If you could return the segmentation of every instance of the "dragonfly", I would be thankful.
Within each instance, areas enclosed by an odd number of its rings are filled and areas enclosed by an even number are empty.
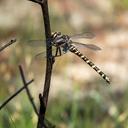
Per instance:
[[[62,55],[63,52],[64,54],[68,52],[69,51],[73,53],[83,60],[85,62],[100,75],[106,82],[110,84],[110,80],[108,76],[99,68],[88,58],[82,53],[80,52],[76,46],[78,45],[84,47],[85,47],[92,50],[101,50],[101,48],[93,44],[85,44],[78,42],[77,43],[77,39],[80,39],[85,38],[90,39],[94,38],[95,35],[94,34],[89,32],[81,34],[74,35],[70,36],[61,34],[61,32],[53,32],[51,36],[51,44],[54,48],[55,46],[55,53],[54,57],[58,57]],[[35,41],[33,40],[32,42],[36,42],[37,45],[40,41],[42,44],[42,41],[40,40],[35,40]],[[38,56],[42,54],[43,52],[36,55],[37,56]]]

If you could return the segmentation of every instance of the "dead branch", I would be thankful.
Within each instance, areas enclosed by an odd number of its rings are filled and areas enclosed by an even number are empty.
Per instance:
[[[39,95],[40,103],[40,107],[38,121],[37,128],[42,128],[46,127],[44,125],[45,111],[46,113],[47,104],[49,93],[50,85],[52,70],[53,65],[54,61],[52,60],[54,60],[52,54],[52,48],[51,41],[49,40],[51,37],[51,30],[49,16],[48,8],[48,4],[47,0],[44,0],[43,3],[44,4],[40,4],[41,0],[29,0],[33,2],[39,3],[40,5],[42,9],[43,16],[45,29],[46,45],[46,53],[47,57],[46,66],[45,81],[44,86],[43,95],[41,94]]]
[[[11,96],[6,100],[5,100],[1,106],[0,105],[0,110],[9,102],[15,97],[22,91],[26,88],[24,86],[22,87]],[[26,86],[30,85],[34,80],[33,79],[31,80],[30,81],[26,83]]]
[[[31,103],[34,110],[38,117],[38,112],[35,104],[33,100],[33,98],[27,86],[25,85],[27,84],[24,73],[23,69],[21,65],[19,65],[19,69],[21,76],[24,86],[25,89],[28,96],[28,98],[30,102]]]
[[[42,5],[44,1],[45,0],[39,1],[41,0],[29,0],[27,1],[31,1]]]
[[[9,46],[16,42],[16,39],[11,39],[9,42],[0,47],[0,53],[2,51]]]

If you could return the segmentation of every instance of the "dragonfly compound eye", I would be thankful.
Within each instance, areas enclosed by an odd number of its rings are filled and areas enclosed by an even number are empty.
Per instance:
[[[61,35],[61,32],[57,32],[57,35]]]
[[[51,38],[55,39],[57,37],[58,33],[59,32],[52,32],[51,37]]]

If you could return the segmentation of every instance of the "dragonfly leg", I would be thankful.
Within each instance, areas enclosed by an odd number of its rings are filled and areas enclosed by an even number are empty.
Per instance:
[[[62,55],[60,46],[59,49],[59,55],[57,56],[61,56]]]
[[[61,53],[61,49],[62,48],[58,47],[56,48],[56,52],[54,57],[58,57],[62,55]]]
[[[56,58],[58,53],[59,49],[59,48],[57,46],[55,56]]]

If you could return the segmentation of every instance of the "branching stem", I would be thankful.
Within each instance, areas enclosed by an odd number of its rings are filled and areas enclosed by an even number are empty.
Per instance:
[[[39,95],[40,102],[40,106],[38,120],[37,128],[43,128],[45,127],[44,123],[46,108],[47,108],[47,104],[49,93],[51,78],[52,73],[52,69],[54,61],[54,59],[52,55],[52,49],[51,40],[49,40],[51,37],[51,30],[49,17],[48,6],[48,0],[42,0],[44,1],[38,0],[30,0],[36,3],[39,3],[41,7],[43,16],[45,30],[46,44],[46,55],[47,59],[46,61],[46,65],[45,80],[43,93]],[[44,4],[40,4],[40,2],[42,3]]]

